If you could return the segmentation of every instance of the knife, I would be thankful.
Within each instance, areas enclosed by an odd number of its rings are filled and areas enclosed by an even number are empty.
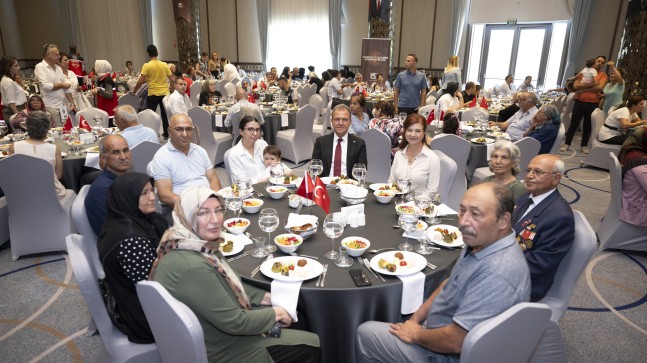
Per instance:
[[[250,275],[250,277],[254,277],[260,270],[263,263],[261,263],[254,269]],[[271,254],[269,254],[265,260],[264,262],[269,260],[273,258],[273,255]]]
[[[377,280],[378,276],[370,267],[365,264],[363,259],[360,257],[358,257],[358,262],[373,274],[373,275]]]
[[[305,257],[313,259],[318,260],[318,257],[308,255],[298,254],[295,252],[292,252],[288,253],[292,256],[297,257]]]
[[[323,268],[322,278],[321,282],[321,286],[323,289],[324,285],[327,272],[328,264],[325,264]]]
[[[245,252],[242,254],[238,256],[237,256],[227,259],[227,262],[231,262],[242,258],[250,254],[251,254],[252,250]]]
[[[373,272],[375,274],[384,282],[386,281],[381,274],[377,274],[370,266],[370,264],[367,258],[364,258],[364,261],[366,268]]]

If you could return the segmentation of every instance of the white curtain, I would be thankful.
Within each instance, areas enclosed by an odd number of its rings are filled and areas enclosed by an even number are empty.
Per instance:
[[[341,29],[342,20],[345,24],[345,21],[340,0],[329,0],[329,19],[330,33],[329,37],[330,47],[330,55],[332,59],[332,69],[340,69]]]
[[[469,17],[470,6],[471,0],[454,0],[452,7],[452,12],[450,38],[450,49],[451,53],[450,56],[454,55],[458,55],[459,50],[462,36],[466,22]]]
[[[140,2],[129,0],[111,0],[108,6],[104,0],[75,0],[78,13],[78,23],[77,46],[85,61],[87,71],[93,68],[95,59],[103,59],[109,61],[116,72],[123,71],[127,60],[131,60],[135,69],[139,71],[143,63],[147,61],[145,38],[140,23],[146,18],[141,16]]]
[[[592,0],[575,0],[568,44],[567,60],[563,75],[562,83],[565,84],[565,81],[572,76],[576,69],[575,66],[575,57],[579,52],[585,33],[590,8],[592,4]]]
[[[268,28],[267,68],[276,67],[280,74],[284,66],[306,68],[311,65],[315,67],[318,74],[332,66],[330,54],[328,24],[328,0],[272,0]]]
[[[263,65],[263,70],[268,72],[269,68],[267,63],[268,51],[268,22],[270,14],[270,0],[257,0],[257,14],[259,31],[260,45],[261,56]]]
[[[62,44],[58,45],[61,52],[68,52],[68,45],[78,45],[79,35],[77,20],[78,17],[77,12],[76,0],[61,0],[60,5],[60,9],[63,16],[61,17],[66,36],[67,44]]]

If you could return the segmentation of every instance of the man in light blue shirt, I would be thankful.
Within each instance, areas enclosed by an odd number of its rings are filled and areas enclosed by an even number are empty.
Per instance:
[[[422,105],[425,105],[427,88],[427,81],[424,73],[417,71],[416,67],[417,63],[417,56],[414,54],[408,54],[405,60],[405,66],[406,70],[399,73],[394,84],[394,97],[395,113],[404,112],[408,114],[416,113],[418,108]]]
[[[121,130],[120,135],[126,139],[130,149],[131,149],[143,141],[150,141],[159,144],[159,139],[155,131],[138,123],[136,110],[132,106],[128,105],[121,105],[116,108],[114,119],[114,123]]]

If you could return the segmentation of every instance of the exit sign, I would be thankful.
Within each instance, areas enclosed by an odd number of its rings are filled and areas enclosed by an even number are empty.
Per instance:
[[[507,22],[508,25],[516,25],[517,23],[517,19],[508,19]]]

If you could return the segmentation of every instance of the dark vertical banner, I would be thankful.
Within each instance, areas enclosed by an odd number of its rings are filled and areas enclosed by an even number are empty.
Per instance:
[[[191,23],[191,7],[190,0],[173,0],[174,19],[176,22],[179,18],[183,18],[187,23]]]
[[[381,74],[388,79],[389,71],[391,39],[373,38],[364,38],[362,41],[362,48],[361,71],[366,82],[374,82],[377,78],[377,74]]]

